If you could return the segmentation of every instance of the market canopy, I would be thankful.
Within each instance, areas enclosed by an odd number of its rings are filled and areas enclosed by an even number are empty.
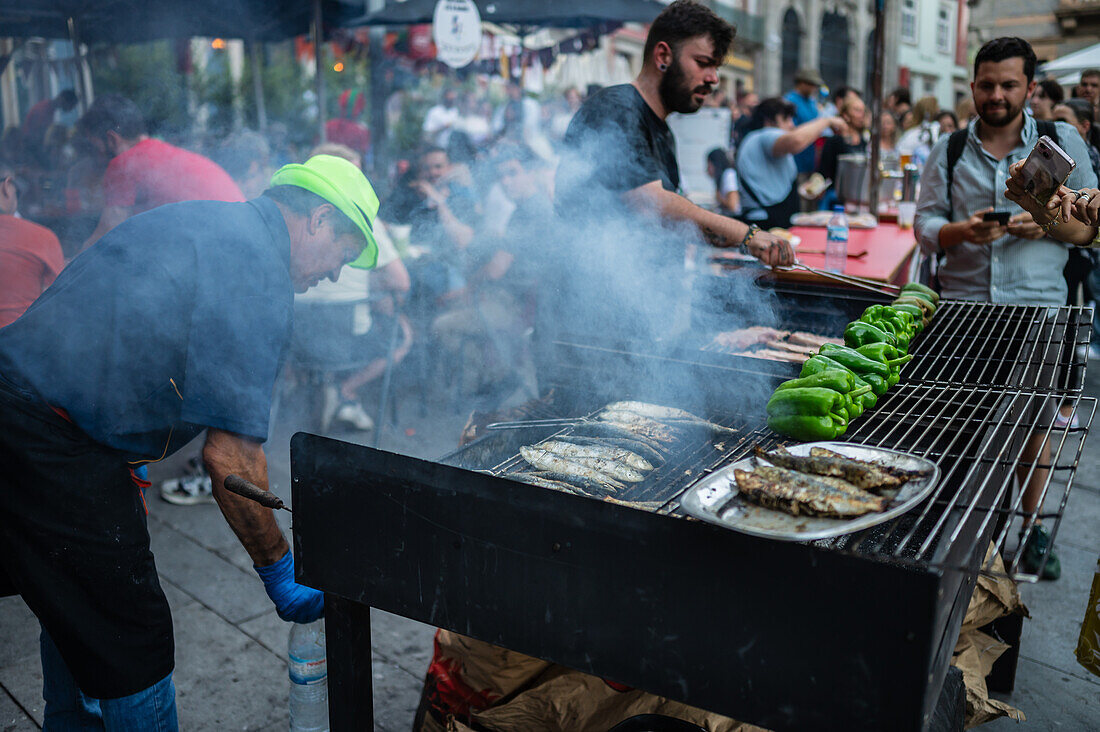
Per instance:
[[[309,32],[314,2],[304,0],[0,0],[0,37],[23,37],[70,38],[69,18],[73,20],[80,39],[86,43],[102,42],[129,43],[168,38],[185,38],[195,36],[236,38],[259,41],[280,40]],[[365,0],[320,0],[326,25],[341,26],[364,13]]]
[[[1100,43],[1098,43],[1041,65],[1039,71],[1041,75],[1060,77],[1059,81],[1064,84],[1077,82],[1080,78],[1072,78],[1079,75],[1084,69],[1100,68]],[[1063,78],[1071,78],[1071,82],[1062,81]]]
[[[590,26],[605,22],[631,22],[650,23],[665,8],[665,4],[656,0],[474,0],[483,21],[503,25],[565,28]],[[352,21],[349,25],[413,25],[431,23],[437,0],[407,0],[403,2],[389,2],[385,8]]]

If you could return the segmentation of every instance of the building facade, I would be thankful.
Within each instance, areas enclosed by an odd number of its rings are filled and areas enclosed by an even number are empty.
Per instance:
[[[1054,60],[1073,52],[1100,42],[1100,0],[972,0],[970,13],[969,38],[971,49],[975,50],[992,38],[1003,36],[1018,36],[1030,42],[1041,63]]]
[[[760,93],[765,96],[780,94],[793,87],[793,78],[798,69],[808,67],[817,68],[829,86],[847,85],[866,90],[872,66],[871,53],[875,21],[872,2],[852,0],[790,0],[786,2],[769,2],[759,4],[763,22],[763,43],[757,57],[756,77]],[[896,76],[896,60],[887,56],[884,71],[886,80]],[[891,24],[888,20],[886,40],[890,48]]]
[[[967,35],[969,8],[966,0],[897,0],[897,52],[898,74],[896,85],[909,87],[913,100],[928,96],[936,97],[941,108],[953,109],[958,101],[969,94],[969,72],[967,66]],[[887,90],[894,85],[887,83]]]

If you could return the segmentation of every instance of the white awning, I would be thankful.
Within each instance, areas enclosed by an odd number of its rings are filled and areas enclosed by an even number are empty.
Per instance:
[[[1044,76],[1049,75],[1057,75],[1059,83],[1072,84],[1079,82],[1079,73],[1083,70],[1090,68],[1100,68],[1100,43],[1093,45],[1072,53],[1040,66],[1039,73]],[[1075,77],[1070,81],[1064,81],[1064,78]]]

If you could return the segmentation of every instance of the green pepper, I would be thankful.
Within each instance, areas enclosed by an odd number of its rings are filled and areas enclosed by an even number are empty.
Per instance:
[[[779,434],[803,441],[822,441],[833,440],[843,435],[847,427],[847,423],[835,416],[815,416],[785,415],[783,416],[769,416],[767,422],[769,428]]]
[[[899,354],[897,349],[885,343],[874,343],[861,346],[855,349],[860,353],[875,360],[885,363],[890,360],[899,358]]]
[[[844,332],[844,341],[846,345],[855,348],[872,343],[884,343],[893,346],[897,344],[896,336],[885,331],[872,323],[861,321],[854,321],[848,325]]]
[[[860,375],[826,356],[816,354],[804,363],[800,376],[804,377],[832,370],[840,370],[852,375],[856,389],[866,386],[873,388],[871,392],[862,393],[859,399],[865,409],[873,408],[877,403],[877,396],[872,385]]]
[[[912,293],[916,296],[926,298],[934,305],[938,304],[940,297],[936,291],[920,283],[910,282],[901,287],[902,293]]]
[[[777,387],[776,391],[795,388],[817,387],[831,389],[841,394],[849,420],[853,419],[861,415],[865,408],[863,396],[871,393],[870,386],[865,384],[856,387],[854,374],[850,370],[837,368],[824,370],[808,376],[784,382]]]
[[[841,393],[848,393],[856,388],[854,375],[846,369],[826,369],[809,375],[781,383],[776,390],[794,388],[815,387],[828,388]]]
[[[876,396],[880,396],[886,393],[890,385],[888,382],[888,377],[883,377],[877,374],[866,373],[861,375],[871,388]]]
[[[896,310],[903,313],[907,313],[913,318],[914,322],[918,329],[918,333],[926,325],[925,320],[925,314],[923,310],[917,306],[905,303],[901,303],[892,305]]]
[[[902,304],[910,304],[919,307],[925,312],[926,316],[931,317],[937,309],[936,305],[909,293],[904,293],[893,301],[891,305]]]
[[[846,418],[846,413],[842,413],[844,406],[841,394],[833,390],[819,387],[803,387],[775,391],[767,404],[766,411],[769,416],[785,416],[789,415],[810,416],[826,416],[833,414]]]
[[[863,316],[866,320],[861,319],[859,322],[865,322],[869,323],[891,335],[894,340],[890,344],[903,348],[907,348],[910,338],[910,334],[907,326],[898,321],[892,320],[882,315],[877,316]]]
[[[869,358],[855,350],[846,346],[839,346],[827,343],[820,348],[819,353],[833,359],[861,375],[873,374],[885,379],[890,376],[890,367],[885,363]]]

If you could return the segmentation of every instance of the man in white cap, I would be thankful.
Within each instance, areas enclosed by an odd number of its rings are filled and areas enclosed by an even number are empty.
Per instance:
[[[370,268],[378,255],[372,227],[379,205],[373,189],[355,165],[334,156],[320,156],[278,170],[264,195],[244,203],[197,201],[163,206],[125,220],[74,261],[16,323],[0,331],[0,594],[19,593],[41,622],[46,724],[65,728],[99,724],[111,729],[176,729],[172,620],[149,546],[144,499],[134,468],[168,455],[206,429],[203,457],[222,513],[249,554],[281,618],[310,623],[323,613],[323,594],[294,582],[293,557],[271,511],[222,489],[225,477],[235,473],[266,489],[267,469],[262,443],[267,437],[271,392],[290,338],[293,292],[303,292],[326,276],[335,281],[345,263]]]

